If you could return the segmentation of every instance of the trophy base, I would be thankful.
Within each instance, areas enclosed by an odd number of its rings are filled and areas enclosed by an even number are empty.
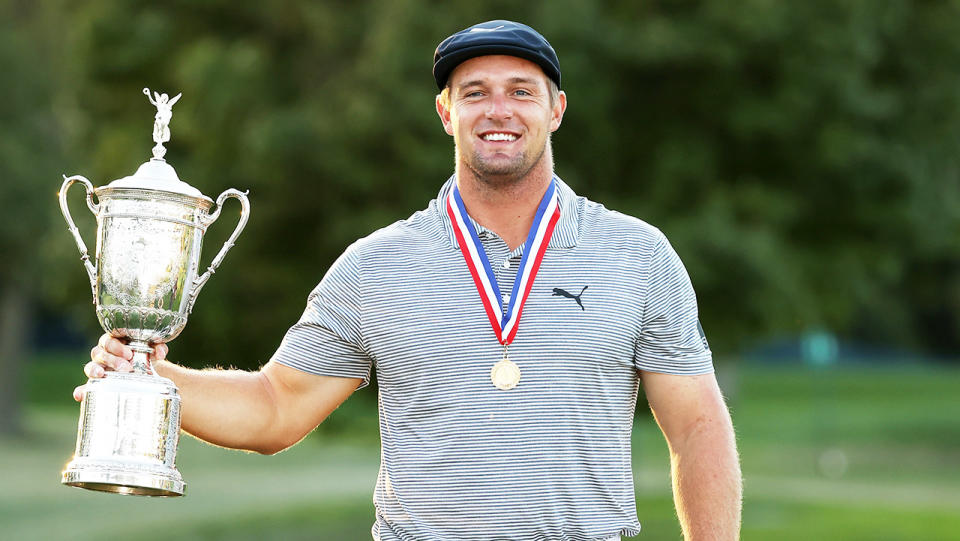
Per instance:
[[[154,474],[117,470],[113,471],[101,469],[94,470],[88,469],[68,469],[62,473],[62,484],[85,489],[127,495],[172,497],[183,496],[186,486],[181,479]]]
[[[171,380],[154,375],[108,372],[105,377],[89,380],[79,419],[76,453],[62,473],[61,482],[66,485],[97,491],[128,495],[159,496],[183,496],[185,484],[175,465],[175,457],[180,429],[180,400],[178,391]]]

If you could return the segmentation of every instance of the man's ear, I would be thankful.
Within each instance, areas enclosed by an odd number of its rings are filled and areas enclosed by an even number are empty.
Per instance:
[[[553,106],[551,113],[550,128],[549,126],[550,132],[554,132],[560,127],[567,104],[566,96],[565,92],[560,91],[557,99]]]
[[[449,135],[453,136],[453,129],[451,119],[450,110],[444,104],[440,93],[436,97],[436,109],[444,128],[445,132]]]

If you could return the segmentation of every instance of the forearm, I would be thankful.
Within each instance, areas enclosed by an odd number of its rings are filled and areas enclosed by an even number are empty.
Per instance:
[[[277,430],[277,409],[269,381],[262,373],[233,370],[194,370],[165,361],[154,361],[154,368],[159,375],[171,379],[179,389],[181,400],[181,425],[184,431],[200,439],[218,446],[267,453],[272,453],[286,446]]]
[[[684,536],[687,541],[727,541],[739,539],[742,491],[741,474],[732,425],[728,414],[719,419],[701,420],[689,433],[687,438],[671,448],[671,459],[674,499]]]
[[[154,348],[152,365],[157,374],[172,380],[179,389],[181,400],[181,428],[204,441],[225,447],[255,451],[267,454],[278,452],[298,442],[319,424],[363,383],[363,379],[309,374],[271,361],[257,372],[217,370],[192,370],[165,361],[168,346],[160,344]],[[134,352],[124,343],[105,333],[91,352],[91,360],[84,368],[84,372],[90,379],[103,378],[109,370],[131,372]],[[75,400],[84,401],[86,386],[78,386],[73,394]]]

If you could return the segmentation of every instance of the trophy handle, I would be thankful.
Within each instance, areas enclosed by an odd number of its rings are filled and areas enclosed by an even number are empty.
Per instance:
[[[99,205],[93,202],[94,189],[91,182],[83,176],[77,175],[68,178],[64,175],[64,181],[58,194],[60,207],[62,213],[68,225],[68,229],[74,238],[81,255],[81,259],[88,274],[90,281],[94,305],[96,302],[97,268],[91,263],[87,248],[71,216],[67,201],[67,194],[68,190],[75,182],[79,182],[83,184],[86,190],[86,203],[91,212],[96,216],[99,210]]]
[[[204,285],[221,263],[227,253],[234,245],[235,241],[244,228],[249,217],[250,210],[247,192],[241,192],[235,189],[228,189],[218,196],[215,210],[201,219],[205,227],[211,225],[219,216],[224,202],[229,198],[233,198],[239,200],[242,207],[241,217],[234,231],[224,244],[219,252],[214,258],[207,270],[200,276],[194,280],[193,287],[189,299],[187,314],[191,313],[193,306],[200,291]]]

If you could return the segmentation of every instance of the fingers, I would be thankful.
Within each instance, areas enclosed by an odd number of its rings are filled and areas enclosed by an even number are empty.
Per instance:
[[[95,379],[104,377],[106,369],[95,361],[91,361],[85,365],[84,372],[88,378]]]
[[[103,378],[107,371],[129,372],[133,370],[132,360],[134,355],[132,349],[120,340],[107,333],[102,335],[98,341],[98,345],[92,348],[90,353],[91,361],[84,366],[84,372],[89,379]],[[151,355],[153,360],[164,360],[169,350],[167,344],[156,344]],[[75,387],[73,394],[74,399],[79,402],[84,399],[86,391],[86,385]]]
[[[89,378],[102,378],[106,370],[112,370],[120,372],[129,372],[133,370],[132,362],[133,356],[133,350],[127,345],[118,339],[108,334],[104,334],[100,337],[98,345],[91,349],[91,362],[83,369]],[[154,346],[153,350],[150,355],[151,360],[165,360],[169,350],[168,345],[160,343]]]
[[[107,352],[115,356],[130,360],[133,356],[133,350],[118,339],[105,332],[99,339],[98,346],[102,348]]]
[[[92,362],[87,364],[85,368],[85,373],[90,377],[104,377],[101,375],[93,375],[99,373],[92,369],[92,366],[98,366],[101,370],[106,369],[115,370],[121,372],[127,372],[132,371],[132,363],[126,359],[112,354],[102,347],[98,345],[91,350],[91,358]]]
[[[86,365],[84,370],[88,377],[93,378],[103,377],[104,370],[109,369],[124,372],[132,371],[132,365],[130,361],[133,357],[133,351],[119,340],[109,334],[105,334],[100,337],[98,345],[91,349],[91,362]]]

